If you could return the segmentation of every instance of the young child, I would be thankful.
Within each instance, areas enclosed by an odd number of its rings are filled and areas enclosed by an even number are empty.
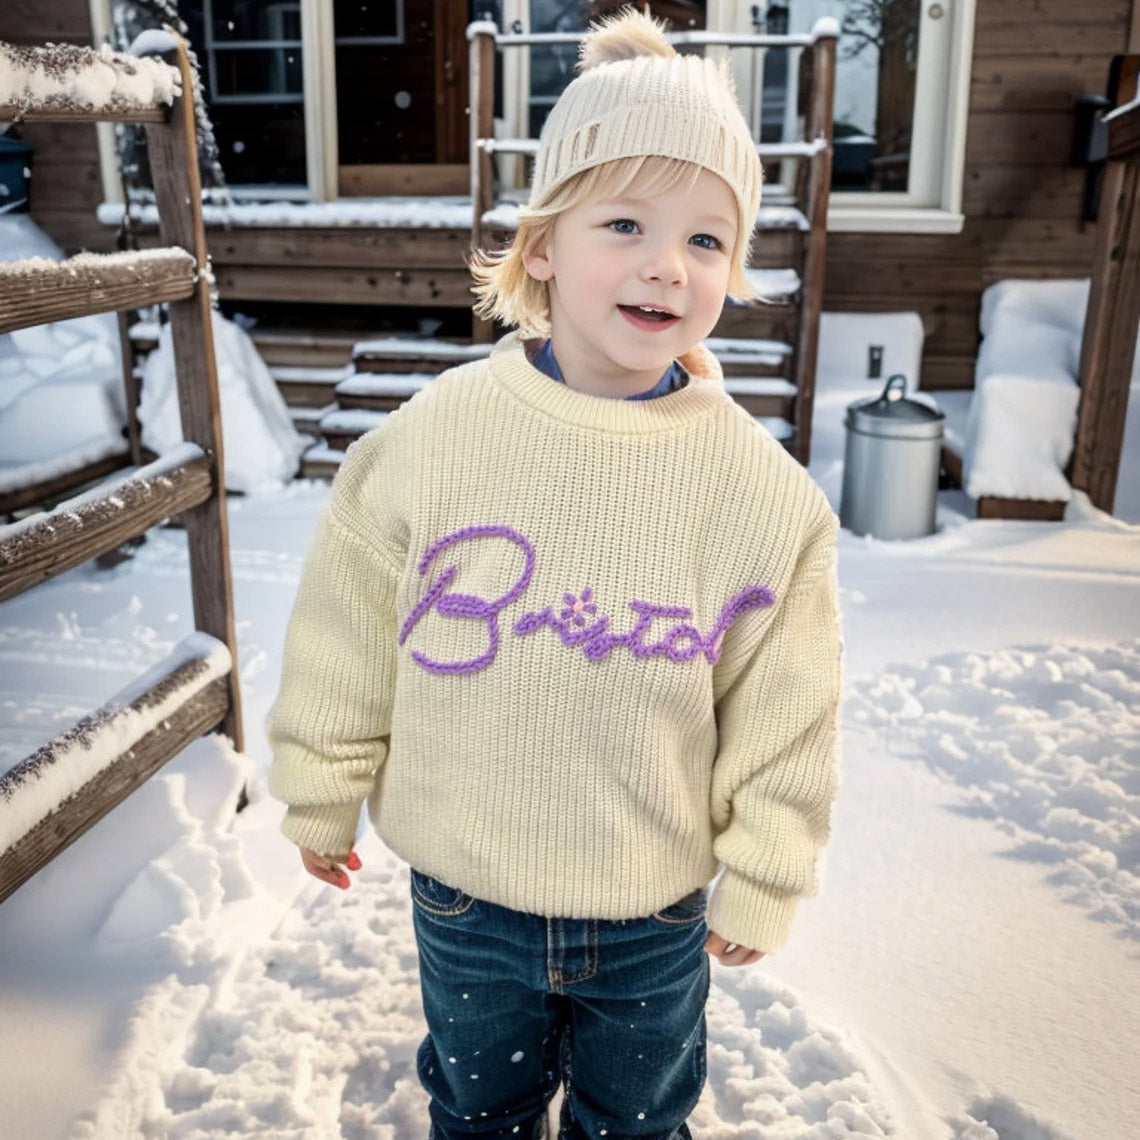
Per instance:
[[[419,1077],[431,1096],[432,1138],[544,1136],[546,1104],[563,1082],[562,1139],[684,1138],[704,1081],[708,955],[729,966],[749,964],[786,941],[797,899],[812,890],[833,796],[839,649],[835,575],[836,520],[821,492],[778,443],[726,394],[715,359],[703,346],[728,294],[749,295],[743,270],[760,198],[761,166],[725,71],[706,59],[675,54],[648,17],[627,13],[587,36],[581,67],[543,129],[529,206],[509,252],[474,258],[481,312],[519,326],[484,360],[447,371],[349,451],[311,549],[289,629],[282,684],[272,719],[271,791],[289,806],[283,829],[315,876],[346,888],[361,803],[386,844],[409,863],[427,1035],[419,1053]]]

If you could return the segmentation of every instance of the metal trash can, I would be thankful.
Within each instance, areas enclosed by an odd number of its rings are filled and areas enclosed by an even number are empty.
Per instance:
[[[907,539],[933,534],[945,414],[906,396],[907,385],[904,375],[893,375],[877,398],[855,402],[847,407],[845,457],[840,510],[841,524],[855,534],[884,539]]]

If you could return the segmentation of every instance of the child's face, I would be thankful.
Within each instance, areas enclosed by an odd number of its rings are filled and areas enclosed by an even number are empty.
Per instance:
[[[595,395],[623,397],[651,389],[671,363],[707,336],[719,318],[726,295],[738,223],[735,197],[723,179],[703,169],[691,188],[680,186],[652,196],[639,195],[636,184],[618,199],[585,201],[559,215],[549,240],[522,259],[531,276],[548,282],[553,351],[569,387]]]

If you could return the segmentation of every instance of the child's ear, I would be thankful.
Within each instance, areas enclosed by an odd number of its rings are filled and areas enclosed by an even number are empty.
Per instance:
[[[537,281],[550,281],[554,275],[554,271],[549,254],[547,242],[539,242],[529,248],[522,256],[523,265],[529,275]]]

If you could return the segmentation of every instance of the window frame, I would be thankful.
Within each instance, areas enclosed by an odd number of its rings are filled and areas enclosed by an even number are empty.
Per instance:
[[[915,99],[916,115],[911,167],[920,169],[918,190],[901,193],[841,192],[830,196],[828,232],[959,233],[965,224],[962,209],[966,138],[977,0],[940,0],[941,20],[931,17],[931,6],[923,0],[918,72]],[[302,201],[327,201],[339,198],[338,177],[335,53],[331,4],[324,0],[301,0],[307,186],[292,188],[257,186],[231,188],[235,199],[288,199]],[[526,51],[506,52],[503,65],[505,132],[513,138],[529,119],[529,69]],[[121,204],[122,192],[117,170],[112,125],[102,124],[97,128],[104,201]],[[708,0],[707,23],[712,30],[751,30],[751,5],[743,0]],[[110,0],[88,0],[94,41],[105,42],[112,36]],[[506,28],[519,19],[524,30],[529,29],[529,0],[502,0],[502,20]]]
[[[933,5],[922,0],[911,170],[910,190],[903,192],[834,192],[829,199],[828,232],[959,233],[965,224],[962,209],[966,136],[977,0],[940,0],[941,17],[932,16]],[[529,119],[529,72],[524,51],[504,52],[504,132],[513,138]],[[706,19],[710,31],[752,32],[752,4],[743,0],[707,0]],[[529,31],[530,0],[502,0],[502,21],[505,28],[518,21],[523,31]]]
[[[338,172],[335,49],[332,4],[325,0],[300,0],[301,17],[302,84],[305,133],[306,183],[302,186],[243,185],[228,187],[234,200],[320,202],[338,199]],[[106,203],[123,204],[122,184],[118,173],[112,124],[97,124],[103,199]],[[88,0],[94,43],[109,42],[112,36],[111,0]]]

